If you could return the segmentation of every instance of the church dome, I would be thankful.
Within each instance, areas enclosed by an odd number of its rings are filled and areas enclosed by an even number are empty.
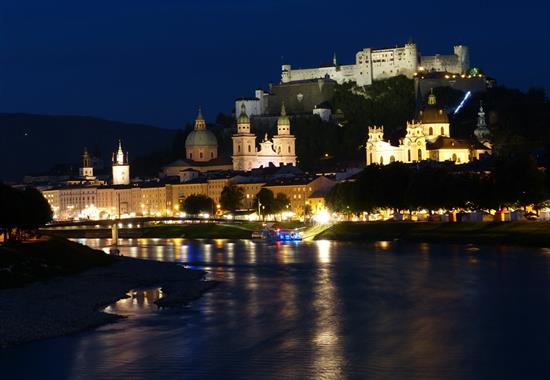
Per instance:
[[[214,134],[210,131],[206,129],[201,129],[197,130],[190,132],[186,139],[185,144],[186,148],[197,146],[217,146],[217,140]]]
[[[443,108],[437,108],[435,94],[431,93],[428,99],[428,105],[424,109],[420,111],[419,116],[419,121],[423,124],[448,123],[449,123],[449,119],[447,114]]]
[[[206,128],[206,124],[201,111],[200,108],[195,123],[194,130],[190,132],[186,139],[185,143],[185,147],[187,148],[203,146],[217,146],[217,140],[214,134]]]

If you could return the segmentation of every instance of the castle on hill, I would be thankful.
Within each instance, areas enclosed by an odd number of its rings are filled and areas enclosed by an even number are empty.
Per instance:
[[[288,64],[282,65],[281,82],[284,83],[323,78],[330,78],[340,84],[348,82],[354,82],[359,86],[371,85],[373,81],[401,75],[411,78],[417,70],[428,72],[433,71],[461,74],[469,70],[469,54],[468,47],[463,45],[456,45],[453,49],[453,54],[447,55],[421,56],[415,43],[408,43],[403,46],[397,46],[393,48],[383,48],[379,49],[369,48],[362,49],[356,53],[355,64],[339,65],[335,55],[331,64],[321,66],[316,68],[294,69]]]

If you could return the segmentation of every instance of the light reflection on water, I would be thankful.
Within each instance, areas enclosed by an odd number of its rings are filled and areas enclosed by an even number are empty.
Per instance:
[[[132,290],[127,294],[127,298],[122,299],[113,304],[106,307],[104,311],[108,313],[128,316],[153,309],[156,309],[154,302],[164,296],[161,288],[146,289],[136,289]]]
[[[410,378],[437,379],[534,378],[548,370],[549,345],[550,329],[549,285],[550,257],[545,249],[502,248],[450,245],[408,244],[387,241],[370,244],[347,244],[325,241],[269,245],[259,241],[160,239],[121,240],[119,249],[123,255],[145,259],[183,262],[191,267],[207,269],[210,277],[223,281],[222,285],[185,308],[157,310],[152,302],[161,295],[158,289],[136,291],[134,296],[110,306],[107,311],[131,316],[123,321],[74,336],[35,343],[10,352],[6,359],[0,356],[0,365],[28,372],[29,377],[89,379],[114,378],[207,378],[266,379]],[[81,243],[108,250],[110,239],[82,239]],[[36,362],[33,367],[20,366],[30,357]]]

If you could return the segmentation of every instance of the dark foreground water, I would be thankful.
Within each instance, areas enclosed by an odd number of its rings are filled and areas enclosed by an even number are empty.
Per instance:
[[[122,254],[156,260],[177,261],[208,270],[211,277],[223,281],[222,285],[187,307],[174,310],[157,310],[152,301],[161,295],[158,289],[136,292],[134,296],[109,307],[108,311],[129,315],[127,320],[76,335],[38,342],[0,353],[0,379],[13,379],[312,379],[550,379],[550,249],[485,247],[378,242],[373,244],[345,244],[325,241],[284,245],[272,245],[249,241],[187,241],[179,239],[123,240]],[[92,247],[105,247],[109,240],[81,240]]]

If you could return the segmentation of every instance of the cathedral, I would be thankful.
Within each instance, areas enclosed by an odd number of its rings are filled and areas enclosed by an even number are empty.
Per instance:
[[[284,103],[281,107],[281,112],[277,122],[277,134],[270,140],[266,134],[263,139],[258,150],[256,146],[256,138],[255,134],[251,132],[251,124],[244,105],[242,103],[240,115],[237,120],[237,133],[232,136],[233,144],[233,153],[232,158],[234,170],[243,171],[249,171],[255,168],[263,167],[267,167],[271,164],[276,166],[285,165],[291,165],[296,166],[295,142],[295,138],[290,131],[290,120],[286,113]]]
[[[484,112],[481,106],[478,115],[478,123],[475,133],[478,141],[473,141],[450,138],[450,125],[448,116],[444,109],[437,106],[435,94],[431,93],[428,99],[428,105],[418,113],[418,121],[407,122],[405,138],[400,139],[398,146],[393,145],[388,141],[384,141],[384,127],[369,127],[366,148],[366,165],[375,164],[385,165],[396,161],[408,163],[425,160],[442,161],[451,161],[457,164],[466,163],[479,158],[482,154],[491,154],[491,147],[488,139],[489,131],[486,126]]]
[[[213,132],[207,129],[205,120],[200,109],[199,110],[195,122],[193,130],[189,133],[185,141],[185,159],[179,159],[163,167],[161,176],[170,176],[184,178],[181,176],[190,171],[203,172],[223,170],[229,170],[232,168],[231,163],[228,159],[218,156],[218,142],[216,137]]]

